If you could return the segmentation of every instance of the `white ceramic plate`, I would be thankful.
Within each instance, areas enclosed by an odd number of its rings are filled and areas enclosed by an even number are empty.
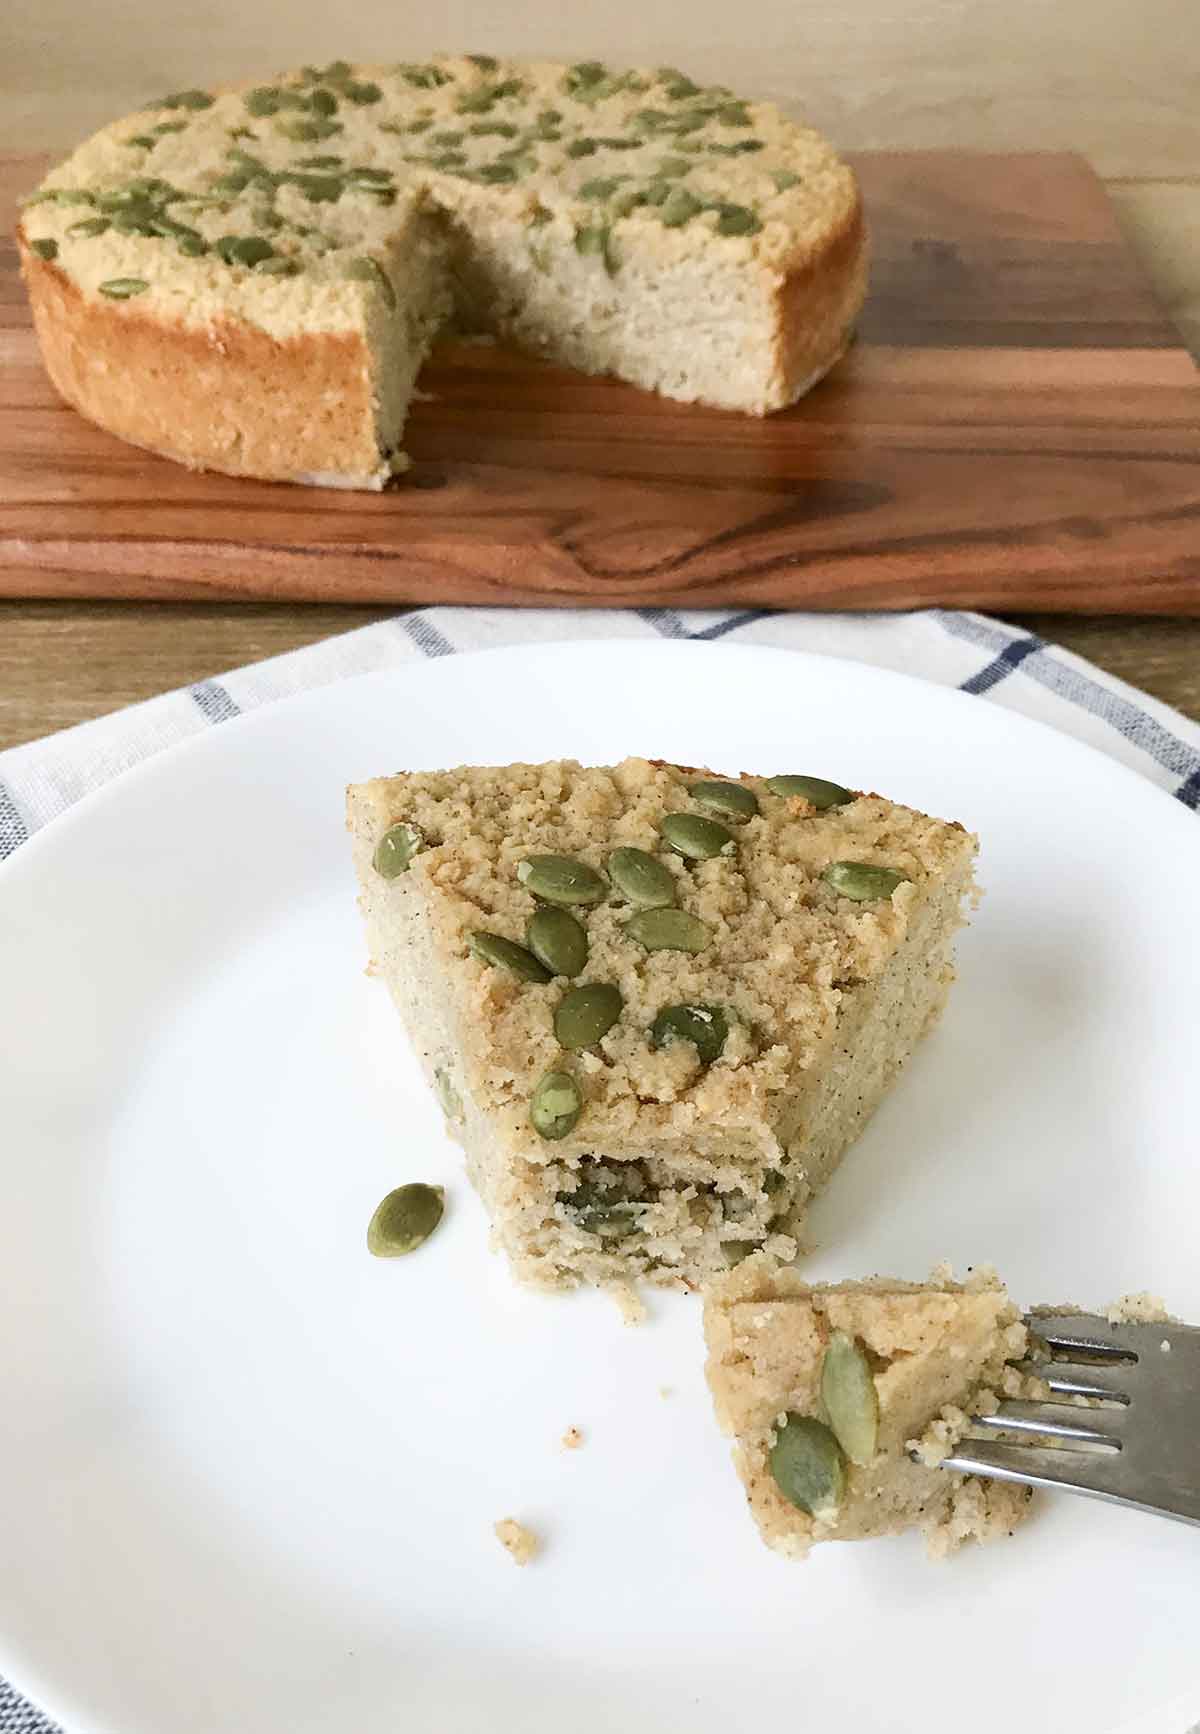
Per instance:
[[[698,1302],[657,1295],[648,1327],[627,1329],[606,1297],[543,1298],[514,1288],[409,1058],[382,986],[368,981],[341,818],[344,783],[396,768],[569,755],[601,763],[634,751],[727,769],[812,770],[959,818],[982,833],[985,901],[961,948],[962,978],[944,1025],[916,1059],[815,1212],[815,1279],[995,1261],[1021,1300],[1101,1302],[1143,1286],[1200,1319],[1194,1081],[1200,948],[1200,833],[1192,816],[1124,769],[1069,740],[976,700],[863,666],[745,647],[616,643],[496,651],[349,682],[225,725],[125,778],[32,840],[0,877],[1,998],[8,1025],[0,1051],[0,1671],[54,1710],[71,1734],[388,1734],[803,1728],[826,1734],[1143,1728],[1176,1734],[1200,1707],[1200,1532],[1061,1496],[1016,1541],[929,1566],[916,1537],[819,1551],[805,1566],[779,1561],[758,1543],[704,1392]],[[443,1231],[411,1261],[367,1257],[364,1227],[379,1196],[405,1178],[444,1181],[452,1199]],[[492,1521],[511,1513],[544,1535],[544,1555],[518,1572],[492,1537]],[[578,1452],[558,1444],[570,1424],[586,1434]]]

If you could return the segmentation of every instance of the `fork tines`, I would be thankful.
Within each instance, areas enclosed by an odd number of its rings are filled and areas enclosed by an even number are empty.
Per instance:
[[[994,1414],[973,1416],[971,1433],[942,1467],[1037,1486],[1063,1488],[1200,1522],[1200,1329],[1169,1323],[1111,1325],[1100,1316],[1038,1313],[1025,1318],[1030,1332],[1030,1355],[1023,1368],[1043,1381],[1051,1393],[1046,1400],[1003,1400]]]

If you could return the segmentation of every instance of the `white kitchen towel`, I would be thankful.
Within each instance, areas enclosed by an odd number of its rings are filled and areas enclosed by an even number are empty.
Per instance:
[[[14,852],[31,834],[89,792],[183,738],[289,694],[423,658],[512,644],[582,639],[667,637],[756,643],[847,657],[953,685],[1067,731],[1136,769],[1193,809],[1200,808],[1200,725],[1062,649],[1025,632],[980,615],[935,609],[905,614],[796,614],[755,610],[679,612],[667,609],[599,611],[431,608],[403,611],[378,624],[160,696],[90,723],[0,753],[0,859]],[[15,1734],[4,1719],[0,1699],[0,1734]]]
[[[421,659],[511,644],[583,639],[668,637],[712,642],[727,639],[840,656],[898,670],[958,688],[1049,723],[1130,765],[1192,809],[1200,809],[1200,725],[1064,650],[1025,632],[980,615],[936,609],[899,615],[773,613],[759,610],[682,612],[666,609],[599,611],[431,608],[401,611],[383,622],[169,693],[92,722],[0,753],[0,860],[83,796],[180,740],[293,693]],[[56,1734],[56,1726],[0,1679],[0,1734]]]

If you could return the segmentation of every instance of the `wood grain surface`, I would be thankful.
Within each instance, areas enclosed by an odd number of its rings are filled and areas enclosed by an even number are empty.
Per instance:
[[[490,346],[443,351],[425,372],[407,443],[416,461],[411,476],[382,496],[346,495],[192,474],[103,435],[55,401],[38,361],[10,251],[0,261],[0,595],[29,597],[266,598],[324,601],[908,607],[933,602],[1004,608],[1200,614],[1200,431],[1195,368],[1149,294],[1096,177],[1077,157],[918,152],[859,157],[875,248],[874,285],[855,350],[827,382],[791,411],[761,420],[666,401],[609,380],[588,379]],[[6,159],[8,192],[35,179],[38,164]]]

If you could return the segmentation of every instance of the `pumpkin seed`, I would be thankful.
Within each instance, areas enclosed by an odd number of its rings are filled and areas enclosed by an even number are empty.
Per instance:
[[[98,285],[99,292],[110,298],[120,300],[129,299],[149,289],[149,281],[135,277],[121,277],[105,280]]]
[[[402,79],[414,88],[427,89],[439,88],[451,82],[451,75],[435,65],[423,65],[409,64],[398,67]]]
[[[315,174],[295,174],[286,176],[288,181],[299,189],[309,203],[333,203],[338,201],[345,189],[345,182],[337,177]]]
[[[551,981],[551,972],[532,952],[515,942],[500,935],[481,930],[471,933],[468,944],[471,953],[486,964],[506,969],[523,981],[541,984]]]
[[[229,266],[239,265],[252,267],[273,256],[275,250],[269,242],[258,236],[223,236],[216,241],[217,255]]]
[[[754,138],[740,140],[732,143],[714,143],[709,146],[710,154],[722,155],[731,157],[760,152],[765,148],[764,141]]]
[[[623,1006],[623,999],[618,989],[610,983],[593,983],[567,991],[554,1012],[554,1027],[556,1038],[565,1049],[578,1050],[595,1046],[612,1027],[620,1016]]]
[[[460,1118],[462,1111],[462,1103],[447,1070],[442,1067],[434,1067],[435,1092],[445,1117],[452,1119]]]
[[[607,77],[607,67],[598,61],[586,61],[569,66],[563,80],[564,88],[572,95],[578,97],[579,93],[603,82]]]
[[[285,137],[296,142],[315,142],[330,137],[343,130],[342,124],[318,115],[310,117],[286,117],[275,121],[276,129]]]
[[[616,193],[610,202],[614,217],[623,217],[628,215],[635,209],[647,203],[646,191],[642,188],[627,186]]]
[[[615,275],[620,261],[613,244],[611,226],[604,224],[579,227],[575,232],[575,249],[582,256],[592,256],[601,258],[609,275]]]
[[[656,908],[676,903],[677,881],[665,864],[647,852],[634,847],[623,846],[612,851],[607,860],[610,877],[620,892],[632,903],[642,908]]]
[[[152,134],[158,136],[163,136],[184,131],[188,123],[180,120],[159,123],[150,129]]]
[[[535,1130],[543,1139],[556,1140],[564,1138],[574,1127],[582,1114],[583,1098],[576,1080],[566,1071],[551,1071],[543,1076],[533,1091],[530,1102],[530,1120]]]
[[[759,812],[759,803],[752,789],[744,784],[710,780],[705,780],[690,786],[688,792],[694,801],[734,823],[744,823]]]
[[[702,1004],[677,1004],[662,1008],[650,1026],[649,1037],[652,1048],[661,1049],[678,1040],[690,1041],[696,1048],[700,1061],[709,1065],[719,1057],[728,1035],[728,1020],[721,1007]]]
[[[409,1183],[389,1193],[376,1208],[367,1229],[367,1248],[374,1256],[387,1258],[407,1255],[424,1243],[439,1225],[444,1211],[444,1188],[420,1183]]]
[[[673,178],[687,174],[692,166],[684,157],[674,156],[666,156],[660,160],[655,170],[655,174],[662,177]]]
[[[721,1249],[727,1264],[735,1265],[759,1249],[761,1243],[756,1241],[738,1239],[721,1241]]]
[[[375,104],[382,99],[383,92],[378,84],[368,81],[348,81],[342,87],[342,93],[346,99],[356,106],[366,106]]]
[[[683,226],[703,209],[702,202],[685,187],[677,186],[672,188],[661,208],[661,219],[664,225],[671,228]]]
[[[134,135],[127,138],[124,142],[128,145],[146,150],[153,149],[157,141],[152,136],[144,135]]]
[[[598,148],[596,139],[584,136],[571,140],[566,146],[566,154],[569,158],[576,159],[594,155]]]
[[[801,177],[793,171],[784,169],[771,170],[771,177],[777,191],[785,191],[800,184]]]
[[[430,166],[437,170],[444,172],[451,172],[465,168],[468,158],[460,151],[447,151],[428,158]]]
[[[716,231],[719,235],[727,237],[746,236],[758,233],[762,227],[761,222],[754,212],[745,207],[736,204],[722,203],[714,207],[718,212]]]
[[[664,95],[671,100],[681,100],[699,95],[701,88],[685,75],[677,70],[668,67],[659,69],[657,74],[658,80],[666,85]]]
[[[482,165],[477,171],[475,178],[484,183],[497,185],[512,184],[523,170],[515,163],[499,161]]]
[[[767,779],[767,787],[772,792],[785,798],[801,797],[821,811],[846,804],[856,799],[852,791],[826,779],[802,775],[781,775]]]
[[[324,68],[309,66],[303,67],[303,76],[311,83],[328,83],[339,84],[350,77],[353,69],[349,63],[339,58]]]
[[[517,864],[516,874],[518,881],[534,896],[543,901],[558,905],[594,904],[603,900],[607,892],[606,882],[597,870],[573,858],[551,854],[539,854],[526,857]]]
[[[343,157],[336,155],[316,155],[299,159],[299,167],[307,169],[324,169],[341,168],[343,164]]]
[[[91,206],[97,202],[95,197],[91,192],[80,189],[52,188],[33,194],[22,202],[23,208],[32,208],[43,203],[64,204],[80,203]]]
[[[378,289],[389,309],[394,309],[397,304],[396,292],[391,280],[380,264],[372,256],[364,255],[352,259],[345,265],[345,274],[350,279],[370,284]]]
[[[383,834],[374,852],[372,864],[375,871],[385,879],[395,878],[408,870],[412,859],[424,841],[423,835],[417,826],[402,821],[389,827]]]
[[[675,950],[697,954],[707,947],[711,939],[710,930],[700,918],[682,909],[661,907],[642,910],[625,923],[625,932],[648,950]]]
[[[58,253],[58,242],[51,238],[30,240],[30,250],[47,262],[55,260]]]
[[[564,908],[544,907],[536,911],[527,923],[526,940],[530,951],[554,976],[573,977],[581,973],[586,964],[589,949],[586,931],[579,921]]]
[[[496,121],[494,122],[480,122],[472,123],[467,130],[472,136],[485,137],[492,136],[512,139],[518,136],[518,128],[511,123]],[[459,139],[464,135],[458,134]]]
[[[823,877],[836,893],[857,902],[875,901],[889,898],[898,886],[905,881],[905,876],[891,869],[865,863],[843,861],[832,863],[825,869]]]
[[[263,118],[275,115],[283,104],[284,93],[276,87],[256,87],[244,94],[243,101],[248,113],[257,118]]]
[[[815,1418],[789,1413],[767,1456],[772,1475],[783,1496],[796,1507],[821,1521],[832,1522],[837,1514],[844,1496],[846,1477],[843,1455],[835,1437],[829,1428]]]
[[[580,197],[590,201],[601,201],[610,198],[618,189],[624,177],[595,178],[584,182],[579,189]]]
[[[102,217],[93,217],[80,220],[70,225],[67,230],[68,236],[91,237],[96,236],[106,232],[110,226],[109,219]]]
[[[744,127],[752,124],[751,118],[745,102],[735,102],[726,103],[717,109],[716,117],[721,125],[736,127]]]
[[[631,1203],[618,1203],[613,1205],[579,1209],[575,1214],[579,1227],[585,1231],[604,1239],[622,1238],[640,1231],[638,1220],[639,1206]]]
[[[673,813],[665,816],[660,825],[661,832],[670,846],[688,859],[697,860],[713,858],[732,849],[734,841],[732,834],[725,826],[714,820],[700,815],[685,813]]]
[[[832,1333],[822,1362],[821,1394],[830,1425],[846,1457],[855,1464],[864,1465],[872,1459],[877,1449],[879,1410],[877,1391],[867,1358],[855,1339],[840,1330]]]
[[[191,89],[173,93],[161,99],[155,104],[148,106],[175,109],[181,108],[198,111],[211,107],[216,100],[209,92],[197,89]]]
[[[338,112],[339,105],[338,100],[332,91],[325,88],[319,88],[312,91],[309,98],[309,108],[315,114],[328,117]]]
[[[495,57],[485,54],[468,54],[464,57],[482,71],[490,73],[497,71],[499,67],[499,62]]]
[[[209,251],[208,244],[198,235],[181,235],[177,243],[180,252],[186,257],[198,257],[206,255]],[[276,261],[267,261],[265,266],[259,267],[260,270],[265,269]]]

